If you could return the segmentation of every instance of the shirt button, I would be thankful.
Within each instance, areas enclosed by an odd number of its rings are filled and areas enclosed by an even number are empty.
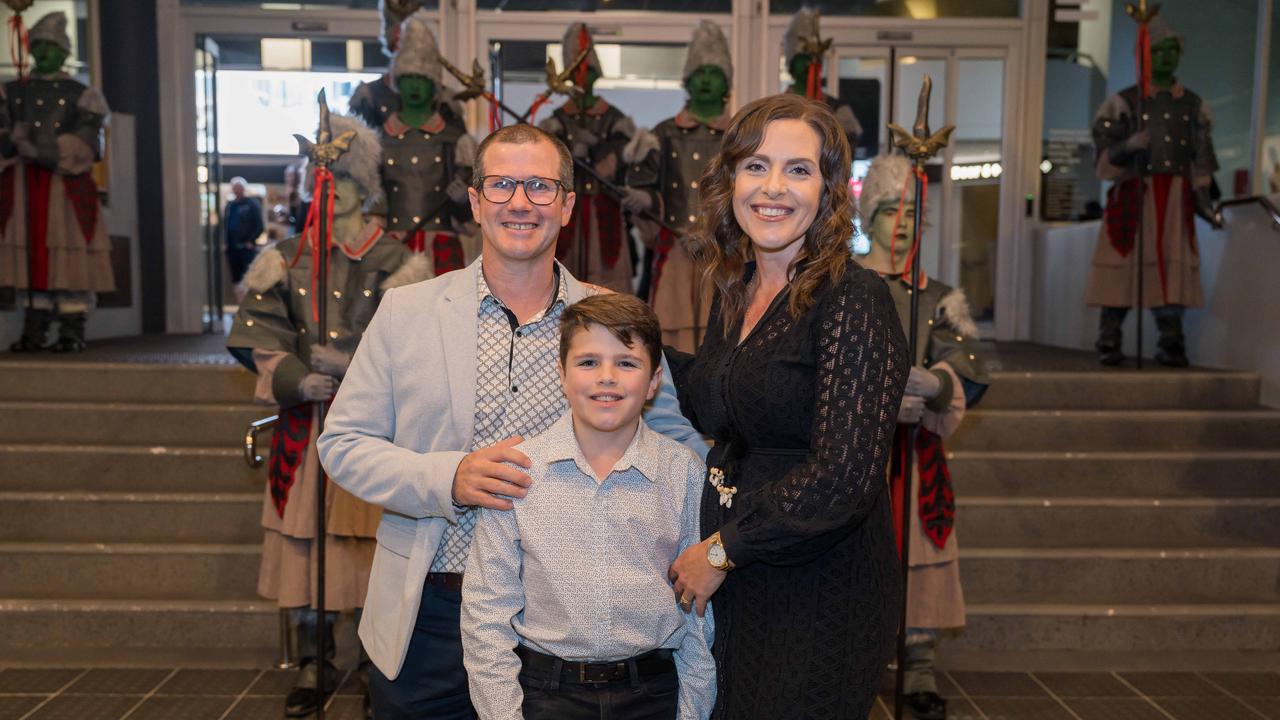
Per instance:
[[[519,392],[518,391],[518,386],[514,385],[511,387],[513,393]]]
[[[516,331],[515,335],[517,336],[515,337],[522,337],[522,331]]]

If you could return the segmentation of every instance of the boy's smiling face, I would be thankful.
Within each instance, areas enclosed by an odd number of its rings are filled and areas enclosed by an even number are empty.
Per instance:
[[[661,367],[655,369],[644,346],[637,341],[629,348],[603,326],[591,323],[587,328],[578,330],[571,339],[567,356],[559,370],[563,389],[570,405],[577,433],[610,433],[630,428],[641,414],[646,401],[653,398],[661,382]]]

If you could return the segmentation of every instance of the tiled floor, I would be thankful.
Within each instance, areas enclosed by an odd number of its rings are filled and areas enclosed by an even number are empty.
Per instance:
[[[1280,720],[1280,672],[1183,672],[1009,673],[956,671],[939,675],[939,690],[950,699],[948,716],[953,720]],[[292,672],[271,670],[25,669],[0,670],[0,720],[275,720],[282,718],[283,697],[292,684]],[[356,680],[349,674],[328,707],[327,720],[360,720],[361,700]],[[892,719],[893,698],[881,697],[871,718],[878,720]]]
[[[0,670],[0,720],[276,720],[283,717],[284,696],[292,686],[293,671],[214,669],[22,669]],[[361,690],[353,675],[348,674],[327,707],[326,720],[363,720]]]
[[[952,671],[939,677],[939,692],[949,698],[948,720],[1280,720],[1280,672],[1047,672],[1029,673]],[[892,719],[893,697],[882,697],[872,718],[882,720]]]

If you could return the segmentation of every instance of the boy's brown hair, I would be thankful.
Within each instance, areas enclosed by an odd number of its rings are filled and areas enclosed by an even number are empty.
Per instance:
[[[561,366],[565,365],[573,336],[591,325],[598,325],[605,328],[628,348],[632,348],[638,343],[647,351],[651,364],[651,373],[656,372],[661,360],[661,333],[659,321],[652,308],[635,296],[621,293],[605,293],[587,297],[565,308],[560,320],[560,335],[559,358]]]

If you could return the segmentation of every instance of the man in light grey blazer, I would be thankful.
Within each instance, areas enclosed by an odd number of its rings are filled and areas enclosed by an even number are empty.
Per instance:
[[[546,428],[566,410],[556,371],[560,314],[564,306],[598,290],[575,279],[555,259],[556,240],[574,208],[572,159],[562,143],[536,128],[518,124],[489,135],[478,149],[470,203],[484,235],[481,258],[466,269],[386,292],[344,379],[317,445],[322,463],[332,480],[359,498],[384,508],[366,603],[359,634],[375,666],[370,678],[373,707],[377,720],[474,718],[463,662],[459,627],[460,587],[477,506],[510,510],[509,497],[523,497],[531,480],[508,463],[527,468],[530,461],[512,446]],[[706,446],[680,413],[667,371],[662,390],[644,416],[652,429],[684,442],[705,456]]]

